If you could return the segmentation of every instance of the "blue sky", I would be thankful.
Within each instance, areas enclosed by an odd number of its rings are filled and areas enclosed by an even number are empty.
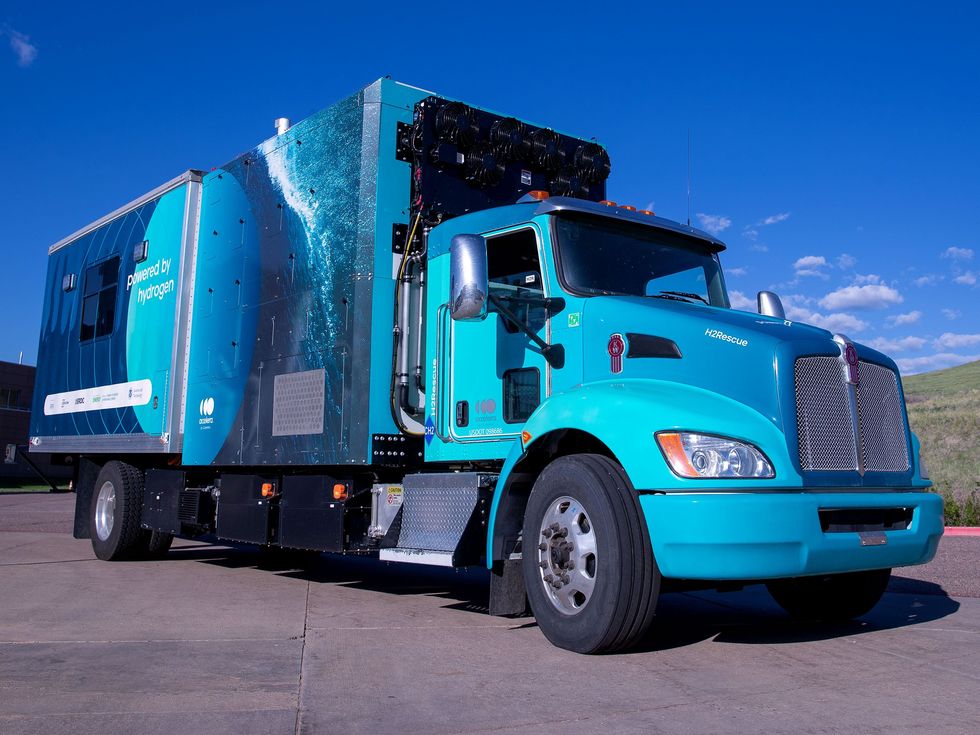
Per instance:
[[[613,165],[609,197],[685,220],[687,133],[693,134],[693,219],[730,244],[723,258],[735,305],[753,309],[756,290],[775,289],[783,296],[790,317],[833,329],[889,352],[909,374],[980,359],[980,49],[975,39],[980,13],[975,3],[831,3],[805,10],[795,4],[668,3],[560,4],[362,4],[213,2],[182,5],[49,3],[5,4],[0,11],[0,124],[4,169],[0,182],[1,246],[5,312],[0,359],[35,361],[47,245],[188,168],[216,167],[272,134],[276,116],[300,119],[383,75],[585,137],[595,136],[609,148]]]

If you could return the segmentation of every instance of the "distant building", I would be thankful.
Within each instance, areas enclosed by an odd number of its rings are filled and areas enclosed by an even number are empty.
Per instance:
[[[43,482],[31,468],[15,451],[15,446],[26,447],[29,440],[29,428],[36,369],[32,366],[0,361],[0,450],[4,459],[0,466],[0,480],[22,480],[39,483]],[[46,455],[37,455],[31,457],[42,471],[54,480],[71,477],[71,467],[51,466]]]

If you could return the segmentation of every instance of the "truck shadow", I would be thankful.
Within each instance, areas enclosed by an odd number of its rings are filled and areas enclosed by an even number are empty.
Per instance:
[[[661,598],[655,624],[647,638],[630,653],[637,653],[671,649],[707,640],[721,643],[774,645],[818,641],[859,635],[931,622],[955,613],[961,607],[937,584],[893,575],[889,589],[877,606],[861,618],[843,623],[822,623],[795,621],[788,617],[771,598],[763,585],[751,585],[738,592],[720,592],[667,593]]]
[[[887,593],[873,610],[857,620],[836,625],[793,621],[778,607],[760,583],[735,592],[698,591],[663,593],[659,602],[655,622],[648,636],[626,654],[646,653],[682,647],[709,640],[720,643],[776,645],[826,640],[927,623],[955,614],[960,605],[937,584],[894,575]],[[249,547],[186,546],[172,550],[171,557],[198,561],[227,568],[257,568],[278,575],[324,585],[334,585],[400,596],[431,597],[440,607],[470,614],[488,615],[488,573],[481,569],[457,570],[437,567],[396,565],[369,558],[336,555],[266,554]],[[514,628],[537,627],[532,616],[511,618]]]

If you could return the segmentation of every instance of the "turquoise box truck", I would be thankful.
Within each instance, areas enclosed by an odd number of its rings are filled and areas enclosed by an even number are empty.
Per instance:
[[[277,135],[218,169],[188,172],[50,247],[30,446],[75,466],[75,531],[105,560],[163,555],[175,536],[211,538],[274,547],[375,556],[387,562],[489,568],[491,614],[522,614],[529,605],[545,637],[580,653],[611,651],[633,645],[652,625],[659,595],[666,589],[764,583],[788,614],[817,619],[851,618],[869,611],[884,592],[892,568],[931,560],[943,531],[941,499],[932,493],[908,422],[899,372],[889,357],[838,334],[786,320],[777,296],[760,292],[758,314],[731,310],[720,259],[724,244],[705,232],[605,198],[610,156],[598,144],[384,79],[292,127],[280,119]]]

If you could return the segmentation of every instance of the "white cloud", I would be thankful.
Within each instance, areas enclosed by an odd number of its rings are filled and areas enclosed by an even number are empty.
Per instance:
[[[847,270],[851,268],[856,264],[857,260],[856,258],[846,253],[844,253],[836,258],[837,267],[843,270]]]
[[[972,260],[974,253],[973,249],[950,246],[941,254],[941,257],[956,260]]]
[[[37,57],[38,51],[37,47],[31,43],[28,36],[13,29],[8,28],[0,29],[0,37],[4,34],[8,35],[10,48],[15,54],[18,66],[27,67],[31,65]]]
[[[732,223],[731,219],[725,216],[702,213],[697,213],[696,215],[700,223],[702,229],[714,235],[717,235],[730,227]]]
[[[838,289],[824,296],[819,302],[821,307],[833,311],[850,308],[865,309],[881,308],[902,303],[904,299],[898,291],[886,285],[876,283],[867,285],[854,285]]]
[[[955,283],[966,285],[975,285],[977,282],[977,275],[972,271],[967,271],[953,278]]]
[[[891,326],[896,326],[912,324],[918,322],[922,316],[922,312],[918,310],[913,310],[913,311],[903,314],[894,315],[887,317],[886,322]]]
[[[747,227],[743,232],[743,236],[751,240],[755,240],[758,236],[758,230],[752,227]]]
[[[895,360],[903,374],[913,374],[951,367],[980,359],[980,354],[966,355],[951,353],[940,353],[932,355],[914,358],[906,358]]]
[[[769,251],[769,247],[765,245],[756,243],[749,247],[751,251],[760,252],[764,253]]]
[[[879,337],[869,341],[867,344],[875,349],[885,353],[889,353],[902,352],[910,350],[919,350],[928,342],[925,338],[913,336],[908,336],[903,338],[891,339]]]
[[[744,267],[737,267],[725,269],[726,274],[734,276],[743,276],[747,274],[748,270]]]
[[[915,279],[914,284],[920,287],[928,285],[936,285],[939,281],[943,280],[943,276],[935,274],[929,274]]]
[[[882,280],[877,274],[855,274],[853,281],[856,285],[871,284],[880,284]]]
[[[954,309],[943,308],[941,311],[944,317],[949,320],[954,320],[961,316],[961,311]]]
[[[826,329],[832,332],[846,332],[857,333],[865,330],[869,326],[866,322],[848,313],[835,313],[823,314],[801,306],[810,299],[796,295],[790,295],[783,299],[787,318],[793,321],[802,322]]]
[[[784,221],[790,217],[790,212],[784,212],[782,213],[778,213],[764,218],[755,225],[756,227],[773,225]]]
[[[822,269],[828,267],[827,259],[823,256],[807,255],[796,260],[793,265],[794,270],[796,277],[817,277],[825,279],[829,277]]]
[[[960,334],[947,332],[943,334],[935,340],[934,345],[938,349],[951,349],[978,344],[980,344],[980,334]]]
[[[729,291],[729,297],[732,308],[737,310],[755,312],[757,308],[756,301],[748,297],[742,292],[737,290]]]

